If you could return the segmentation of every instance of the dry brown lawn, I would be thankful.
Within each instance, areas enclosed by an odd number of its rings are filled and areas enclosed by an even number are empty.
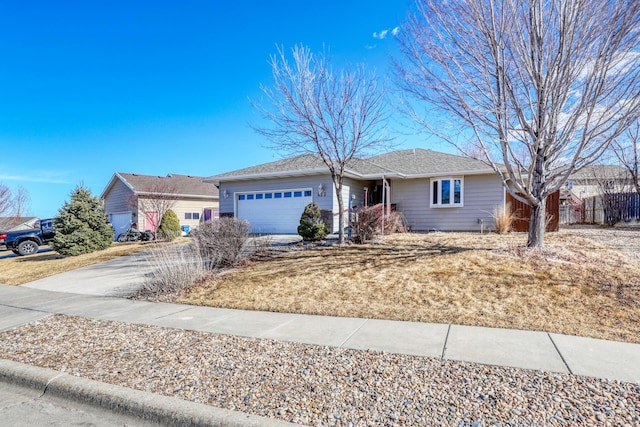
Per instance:
[[[66,257],[52,251],[39,253],[34,255],[10,257],[0,259],[0,284],[19,285],[60,273],[127,255],[151,249],[162,243],[115,243],[110,247],[104,250],[72,257]],[[0,256],[11,255],[11,251],[1,251]]]
[[[184,293],[179,302],[184,303],[241,309],[485,326],[536,330],[640,343],[640,263],[627,255],[618,247],[597,242],[571,230],[547,234],[547,248],[541,251],[525,249],[526,234],[507,235],[463,233],[400,234],[389,237],[381,244],[322,248],[296,251],[260,261],[218,275]],[[640,233],[631,230],[636,242]]]

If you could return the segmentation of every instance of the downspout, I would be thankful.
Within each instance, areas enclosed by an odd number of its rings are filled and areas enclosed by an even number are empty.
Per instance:
[[[382,210],[381,231],[381,235],[382,239],[384,237],[385,211],[385,202],[386,190],[385,186],[386,182],[384,175],[382,177]]]
[[[391,197],[390,190],[390,183],[386,183],[387,199],[387,207],[386,205],[387,211],[387,215],[389,218],[391,214],[390,205],[391,207],[390,201]]]

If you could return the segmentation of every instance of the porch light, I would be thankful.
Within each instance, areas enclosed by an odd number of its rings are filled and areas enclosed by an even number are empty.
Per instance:
[[[318,193],[317,193],[319,197],[324,197],[326,194],[324,186],[321,182],[318,186]]]
[[[229,192],[225,189],[223,193],[223,197],[226,199],[230,198],[229,197]]]

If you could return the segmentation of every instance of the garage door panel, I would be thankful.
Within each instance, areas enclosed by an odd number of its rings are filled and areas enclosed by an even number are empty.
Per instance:
[[[245,193],[238,195],[237,206],[237,217],[247,220],[251,225],[251,232],[267,234],[281,233],[286,234],[296,234],[300,218],[305,206],[313,201],[311,190],[307,189],[297,189],[295,190],[281,190],[270,192]]]
[[[131,213],[123,213],[121,214],[111,214],[111,224],[114,229],[114,241],[117,237],[117,236],[127,231],[130,226],[131,222]]]

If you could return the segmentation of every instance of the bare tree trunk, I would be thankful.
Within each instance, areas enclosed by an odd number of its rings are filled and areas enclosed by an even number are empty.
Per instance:
[[[339,244],[344,244],[344,201],[342,195],[343,184],[341,176],[333,175],[332,178],[337,199],[339,212],[338,217],[338,224],[339,222],[338,231],[338,236]]]
[[[531,206],[531,212],[527,246],[530,247],[540,248],[544,247],[544,238],[546,226],[546,197],[536,206]]]

